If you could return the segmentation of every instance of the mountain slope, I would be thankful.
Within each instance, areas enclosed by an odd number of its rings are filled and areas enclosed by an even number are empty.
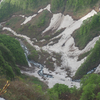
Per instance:
[[[77,86],[79,89],[80,85],[79,82],[76,82],[72,81],[72,77],[75,75],[74,79],[79,79],[89,72],[90,71],[98,66],[100,62],[99,59],[99,34],[100,28],[99,30],[100,19],[99,8],[100,0],[89,0],[84,2],[81,0],[56,0],[46,1],[44,0],[40,2],[40,0],[37,1],[33,0],[26,1],[20,0],[11,0],[8,2],[9,0],[5,0],[5,2],[2,2],[0,11],[1,13],[0,22],[3,22],[5,19],[5,22],[0,24],[2,25],[0,30],[2,34],[7,34],[20,39],[26,46],[29,50],[30,53],[29,58],[31,61],[34,60],[44,65],[43,72],[44,70],[45,75],[53,75],[53,78],[43,77],[39,76],[37,72],[41,71],[40,70],[38,65],[38,68],[33,65],[32,64],[32,68],[28,68],[28,70],[22,70],[24,73],[38,77],[40,80],[44,82],[51,88],[57,83],[68,85],[69,87],[73,87],[73,85]],[[16,48],[10,49],[9,46],[7,48],[12,52],[16,59],[15,62],[20,64],[24,65],[24,62],[19,60],[20,59],[16,57],[16,52],[20,51],[15,52]],[[80,61],[77,59],[81,56],[83,56]],[[11,10],[11,13],[7,12]],[[11,47],[15,47],[12,44]],[[11,9],[15,6],[13,10]],[[21,59],[25,58],[21,56],[22,57]],[[95,57],[95,59],[92,58]],[[4,6],[7,5],[6,7]],[[20,55],[19,53],[17,54]]]
[[[27,66],[27,63],[23,50],[20,45],[18,41],[13,38],[10,37],[5,35],[0,35],[0,60],[1,58],[0,63],[0,70],[1,68],[0,73],[0,75],[6,75],[7,78],[9,78],[13,79],[15,75],[20,75],[21,73],[20,74],[20,70],[16,65],[16,64],[21,65]]]

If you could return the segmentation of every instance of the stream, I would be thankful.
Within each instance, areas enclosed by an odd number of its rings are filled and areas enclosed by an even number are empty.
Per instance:
[[[30,53],[27,48],[22,42],[23,41],[19,40],[22,48],[23,48],[25,56],[26,56],[26,59],[30,68],[31,67],[32,67],[31,63],[32,64],[36,67],[40,69],[37,73],[38,73],[38,75],[44,78],[53,78],[53,75],[48,74],[44,73],[43,68],[45,67],[43,65],[35,62],[36,61],[30,60],[29,61],[28,56]]]

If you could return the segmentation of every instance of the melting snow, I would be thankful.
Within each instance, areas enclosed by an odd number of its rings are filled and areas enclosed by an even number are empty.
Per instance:
[[[32,21],[30,20],[38,14],[34,14],[33,16],[25,17],[25,20],[21,25],[25,24],[30,21]],[[24,17],[23,15],[22,17]]]
[[[0,97],[0,100],[5,100],[5,99]]]
[[[0,3],[0,5],[3,1],[4,0],[1,0]]]
[[[14,34],[16,36],[25,38],[30,45],[35,47],[37,49],[35,50],[40,50],[40,49],[37,45],[33,45],[33,41],[30,40],[30,38],[24,35],[18,34],[10,28],[8,27],[3,27],[3,30],[7,30]]]
[[[24,15],[18,15],[24,18],[26,16]]]
[[[49,5],[46,5],[48,6],[43,9],[41,9],[37,12],[39,13],[43,11],[43,10],[47,10],[51,13],[50,7],[51,9],[50,5],[51,7],[50,3]]]
[[[22,17],[25,17],[25,19],[26,20],[22,23],[20,24],[23,25],[32,20],[32,18],[36,17],[37,15],[38,14],[34,14],[34,15],[27,17],[24,16],[26,15],[19,15]],[[41,9],[37,12],[39,13],[42,12],[42,11],[47,9],[51,14],[50,5],[51,4],[47,5],[48,6],[43,9]]]
[[[94,73],[100,73],[100,63],[97,68]]]
[[[45,29],[42,33],[43,33],[51,29],[54,30],[58,28],[60,23],[61,23],[62,19],[62,14],[60,13],[56,14],[53,14],[53,16],[51,20],[51,22],[48,28]]]
[[[73,32],[74,31],[79,28],[84,20],[92,16],[97,13],[96,11],[92,10],[92,11],[82,18],[77,21],[75,21],[69,16],[64,17],[66,18],[62,18],[62,14],[61,13],[57,14],[54,14],[53,18],[51,20],[50,26],[44,31],[43,32],[43,33],[48,30],[53,28],[53,29],[55,28],[56,29],[57,27],[59,30],[59,26],[61,28],[65,27],[62,24],[62,23],[65,24],[66,29],[60,34],[60,36],[62,35],[61,39],[57,42],[59,43],[54,44],[53,46],[49,46],[49,45],[43,47],[44,50],[49,51],[49,50],[54,52],[61,53],[62,55],[62,68],[63,66],[70,67],[72,72],[73,72],[73,76],[74,75],[79,66],[84,62],[84,59],[80,60],[82,61],[77,61],[79,55],[90,50],[94,45],[95,43],[99,38],[100,37],[97,37],[92,41],[82,50],[80,50],[76,47],[75,46],[74,40],[72,36],[71,35]],[[56,26],[56,28],[55,27],[53,26]],[[60,19],[60,23],[59,21]],[[65,20],[66,19],[68,20]],[[64,22],[65,21],[67,22]],[[90,45],[91,44],[93,45]]]
[[[42,47],[42,49],[47,51],[48,52],[54,52],[61,53],[62,55],[62,64],[61,68],[70,68],[72,76],[74,75],[76,71],[79,67],[84,61],[87,58],[82,59],[81,61],[77,61],[79,55],[88,51],[92,48],[93,48],[95,43],[99,38],[100,37],[95,37],[92,41],[91,40],[83,50],[79,50],[75,45],[73,37],[71,35],[73,32],[74,31],[79,28],[82,24],[84,20],[92,16],[97,13],[95,10],[92,10],[92,11],[82,18],[76,21],[72,19],[72,17],[68,15],[65,16],[60,13],[56,14],[53,14],[50,25],[42,32],[42,34],[47,31],[51,29],[54,30],[58,30],[62,28],[66,28],[61,34],[55,37],[55,38],[59,38],[57,37],[62,36],[58,42],[52,46],[47,45],[47,46]],[[35,68],[35,71],[30,73],[31,72],[26,72],[22,71],[20,72],[25,73],[31,75],[33,75],[37,77],[42,81],[44,81],[48,84],[49,88],[53,87],[54,84],[59,83],[69,85],[67,86],[72,87],[74,84],[77,88],[81,86],[80,85],[78,82],[73,82],[70,77],[64,78],[68,75],[66,75],[67,71],[63,70],[61,70],[59,66],[58,68],[55,63],[55,71],[50,73],[55,78],[51,78],[44,80],[39,76],[37,72],[38,72],[39,69],[37,68]],[[38,50],[40,50],[39,46],[33,45],[33,41],[30,40],[30,38],[24,35],[18,34],[11,29],[7,27],[4,27],[3,30],[7,30],[14,34],[16,36],[22,37],[26,39],[28,43],[35,47]],[[25,24],[29,21],[34,17],[36,16],[36,14],[34,15],[26,18],[26,20],[21,24]],[[47,6],[47,7],[38,11],[38,13],[39,13],[45,9],[51,10],[50,9],[50,5]],[[44,73],[48,73],[50,71],[46,68],[44,68]],[[23,17],[25,16],[20,15]],[[53,37],[52,41],[54,39]],[[54,57],[53,60],[55,60]]]

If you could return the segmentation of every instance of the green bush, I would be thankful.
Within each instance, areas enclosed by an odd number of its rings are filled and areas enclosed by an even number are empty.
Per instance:
[[[89,75],[85,75],[81,80],[81,84],[82,94],[80,100],[98,100],[100,99],[100,94],[99,96],[100,92],[99,93],[100,89],[100,85],[99,87],[100,78],[100,75],[96,74],[93,74]],[[98,90],[99,90],[99,91],[98,92]],[[98,99],[96,99],[96,98],[97,98]]]
[[[70,9],[73,9],[75,11],[79,10],[81,7],[81,9],[87,7],[88,6],[92,7],[94,5],[96,5],[94,4],[98,2],[98,0],[89,0],[85,1],[81,0],[67,0],[66,7]]]
[[[38,54],[38,50],[37,52],[34,48],[33,52],[32,50],[30,55],[28,55],[28,59],[36,61],[38,61],[39,55]]]
[[[67,0],[51,0],[51,10],[52,12],[59,11],[64,11],[64,10],[66,3]]]
[[[20,0],[5,0],[0,6],[0,22],[7,19],[8,18],[15,13],[20,11],[24,14],[33,13],[33,9],[36,9],[37,7],[37,9],[41,6],[45,6],[51,1],[47,0],[24,0],[26,1]]]

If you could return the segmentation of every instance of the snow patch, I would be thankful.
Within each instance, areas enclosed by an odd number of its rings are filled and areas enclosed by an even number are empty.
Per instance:
[[[54,29],[55,27],[52,26],[56,26],[57,28],[57,24],[59,26],[58,29],[65,27],[62,25],[62,23],[66,25],[66,27],[65,25],[66,29],[58,36],[62,36],[58,42],[58,43],[55,44],[51,46],[48,45],[41,48],[47,51],[55,52],[63,54],[62,55],[62,65],[61,67],[65,66],[67,67],[65,68],[70,67],[72,73],[72,77],[74,75],[76,71],[79,67],[84,61],[87,58],[82,59],[81,61],[77,61],[79,55],[84,53],[88,51],[93,47],[94,47],[95,42],[100,38],[98,37],[94,38],[93,41],[90,42],[83,50],[79,50],[78,47],[75,47],[75,43],[73,37],[71,35],[73,32],[81,26],[84,20],[94,15],[95,13],[96,15],[96,11],[92,10],[92,11],[82,18],[77,21],[74,21],[70,16],[66,16],[65,19],[61,17],[64,16],[60,13],[58,14],[54,14],[52,19],[51,20],[50,26],[43,32],[45,32],[50,29]],[[68,24],[65,23],[69,22],[68,23]],[[62,21],[64,20],[65,22]],[[69,20],[66,20],[67,19]]]
[[[37,45],[33,45],[33,41],[30,40],[30,38],[24,35],[18,34],[10,28],[8,27],[3,27],[3,30],[6,30],[11,32],[12,33],[16,36],[25,38],[30,45],[34,47],[35,47],[35,49],[40,51],[40,49]]]
[[[42,40],[38,41],[40,42],[44,42],[46,40],[44,39]]]
[[[5,100],[5,99],[0,97],[0,100]]]
[[[20,24],[23,25],[32,20],[32,18],[36,17],[37,15],[38,14],[34,14],[34,15],[27,17],[26,18],[25,15],[19,15],[24,18],[24,17],[25,17],[25,20],[23,23]],[[38,13],[42,12],[42,11],[47,9],[51,14],[50,6],[51,8],[50,4],[48,5],[46,5],[48,6],[43,9],[40,9],[38,12]]]
[[[40,13],[44,10],[48,10],[51,14],[51,9],[50,11],[51,5],[49,5],[51,4],[47,5],[48,6],[43,9],[41,9],[37,12]]]
[[[94,73],[100,73],[100,64],[99,64],[96,69]]]
[[[18,15],[24,18],[26,16],[24,15]]]
[[[73,32],[81,26],[84,20],[92,16],[97,13],[95,10],[93,10],[85,16],[80,19],[76,21],[72,19],[72,17],[68,15],[64,16],[64,15],[60,13],[56,14],[53,14],[53,16],[51,20],[51,22],[48,28],[41,33],[43,33],[51,29],[54,30],[58,30],[62,28],[66,28],[61,34],[55,37],[56,38],[60,36],[61,36],[61,37],[58,42],[58,43],[55,44],[51,46],[48,45],[49,44],[48,42],[47,46],[42,47],[43,50],[45,50],[50,53],[52,52],[56,52],[61,54],[62,56],[62,65],[61,67],[57,67],[56,62],[55,65],[55,70],[53,73],[51,70],[50,74],[53,75],[54,78],[48,78],[45,80],[44,80],[39,76],[37,72],[38,72],[39,69],[37,68],[36,67],[34,72],[26,72],[22,71],[20,72],[25,73],[29,75],[34,75],[34,76],[39,78],[42,82],[43,81],[48,84],[49,88],[53,87],[53,85],[55,85],[57,83],[68,85],[70,87],[74,86],[74,84],[77,88],[80,87],[80,83],[76,82],[73,82],[69,76],[68,78],[67,71],[65,69],[68,68],[70,68],[72,77],[74,75],[76,71],[79,67],[84,61],[86,58],[86,57],[80,61],[77,61],[79,55],[84,53],[88,51],[92,48],[94,47],[95,43],[99,38],[100,36],[99,37],[95,37],[92,41],[91,40],[83,50],[79,50],[78,47],[75,47],[75,43],[73,37],[71,35]],[[22,37],[26,39],[28,43],[35,47],[36,48],[38,49],[36,50],[40,50],[39,46],[33,45],[33,41],[30,40],[30,38],[24,35],[22,35],[18,34],[11,29],[7,27],[4,27],[3,30],[7,30],[11,32],[16,36]],[[46,68],[44,68],[44,73],[48,73],[50,71]],[[60,69],[63,68],[64,68],[64,69]]]
[[[49,27],[48,27],[41,33],[44,33],[49,30],[52,29],[52,31],[58,28],[62,20],[63,16],[61,13],[57,13],[59,14],[53,14],[53,16],[50,23]]]
[[[52,60],[55,61],[56,61],[56,59],[52,57]]]
[[[54,76],[53,78],[46,78],[44,81],[37,73],[37,72],[39,69],[38,68],[35,68],[35,71],[34,72],[25,72],[25,71],[21,71],[21,73],[24,73],[30,75],[30,76],[34,76],[40,79],[41,81],[45,82],[49,86],[49,88],[52,88],[56,83],[63,84],[67,85],[68,87],[73,87],[73,86],[76,86],[78,88],[80,87],[80,83],[79,82],[75,82],[71,80],[71,78],[70,77],[65,78],[65,73],[63,73],[63,71],[62,71],[62,74],[58,74],[61,73],[61,72],[58,73],[57,75],[55,72],[52,72],[50,74]],[[44,73],[48,73],[50,71],[47,68],[44,68]],[[60,71],[60,70],[59,71]]]
[[[30,20],[38,14],[34,14],[34,15],[27,17],[25,17],[25,21],[22,23],[21,24],[21,25],[25,24],[30,21],[32,21]],[[21,16],[24,17],[24,16],[25,15]]]
[[[1,0],[0,3],[1,4],[4,0]]]

